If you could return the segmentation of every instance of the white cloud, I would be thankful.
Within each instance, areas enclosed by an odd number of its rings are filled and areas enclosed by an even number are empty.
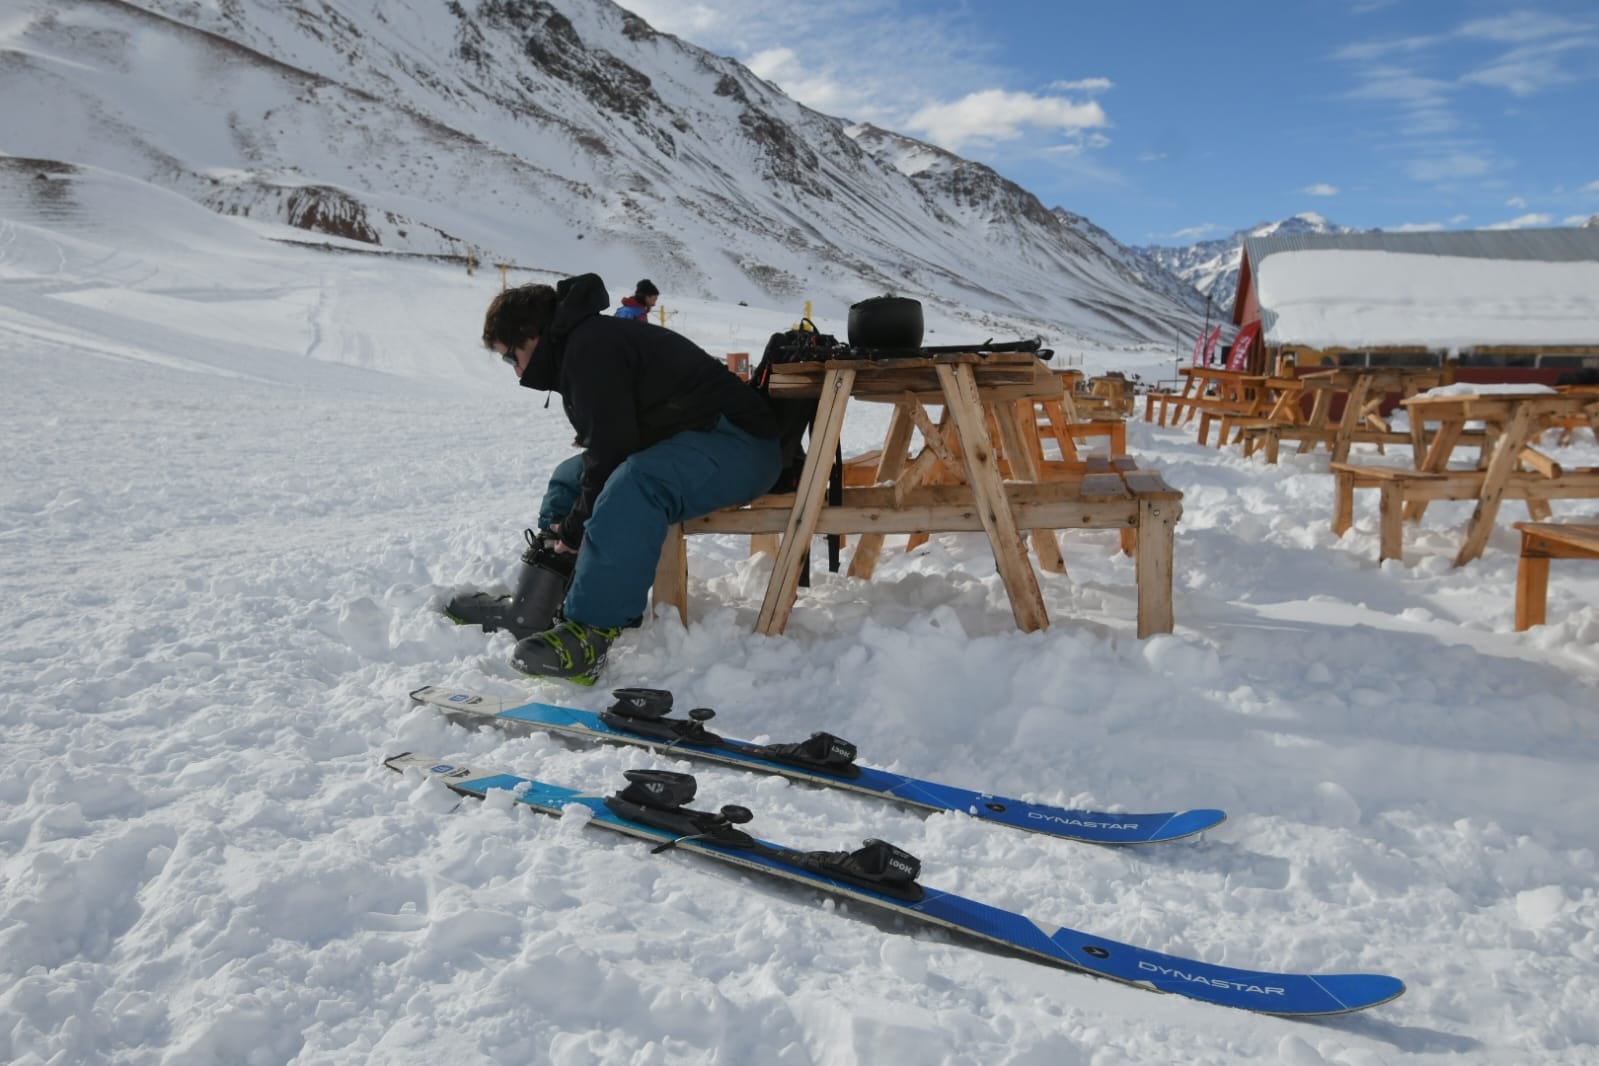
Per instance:
[[[1571,215],[1562,219],[1562,226],[1579,227],[1584,225],[1591,216],[1585,215]]]
[[[1169,234],[1170,238],[1187,241],[1196,240],[1208,234],[1220,231],[1223,228],[1213,222],[1197,226],[1184,228]]]
[[[884,107],[874,86],[858,81],[830,68],[819,69],[790,47],[774,47],[757,52],[742,62],[757,76],[778,86],[784,94],[808,107],[829,115],[896,128],[902,122],[902,113]]]
[[[713,31],[725,22],[723,14],[711,6],[703,3],[684,3],[679,0],[628,0],[625,6],[658,30],[691,40],[700,35]]]
[[[1051,83],[1048,87],[1051,91],[1094,93],[1109,91],[1113,86],[1111,79],[1099,77],[1071,81],[1059,81]]]
[[[1526,209],[1527,203],[1521,196],[1514,196],[1506,201],[1506,206],[1516,209]]]
[[[1300,191],[1308,195],[1322,197],[1331,197],[1339,195],[1339,190],[1337,187],[1327,183],[1318,183],[1305,187]]]
[[[1462,225],[1470,220],[1470,216],[1466,214],[1457,214],[1450,219],[1449,221],[1451,225]]]
[[[1413,160],[1405,165],[1405,171],[1413,180],[1431,183],[1478,177],[1488,173],[1492,168],[1490,161],[1479,155],[1463,152],[1457,152],[1448,155],[1426,159]]]
[[[1528,11],[1519,11],[1507,15],[1473,20],[1462,25],[1457,32],[1459,36],[1503,43],[1517,43],[1573,35],[1592,29],[1590,24],[1557,16]]]
[[[1533,213],[1520,216],[1514,219],[1483,227],[1490,230],[1512,230],[1530,227],[1550,225],[1553,220],[1551,215],[1539,213]]]
[[[1599,180],[1597,180],[1582,187],[1582,191],[1586,193],[1595,194],[1599,194]]]
[[[1406,223],[1391,228],[1390,232],[1409,233],[1442,231],[1445,227],[1440,223],[1431,222],[1427,223]]]
[[[1104,111],[1097,102],[1076,103],[1068,99],[994,89],[987,89],[969,94],[954,102],[928,105],[910,116],[905,123],[908,128],[924,132],[931,141],[953,151],[973,142],[988,142],[1012,140],[1022,136],[1024,128],[1065,131],[1075,134],[1109,124]]]

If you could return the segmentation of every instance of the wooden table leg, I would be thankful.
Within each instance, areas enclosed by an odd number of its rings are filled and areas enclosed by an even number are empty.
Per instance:
[[[1455,560],[1456,567],[1480,556],[1491,534],[1508,479],[1518,463],[1521,451],[1527,445],[1532,426],[1531,409],[1525,406],[1517,408],[1510,421],[1495,444],[1466,538]]]
[[[1050,426],[1052,435],[1059,445],[1062,460],[1069,462],[1075,462],[1079,460],[1075,439],[1071,435],[1067,418],[1064,411],[1063,405],[1054,401],[1046,400],[1042,405]],[[1160,423],[1164,425],[1164,412]]]
[[[1332,396],[1330,389],[1317,389],[1311,413],[1307,425],[1308,429],[1321,430],[1326,428],[1330,410]],[[1319,436],[1308,434],[1301,441],[1296,454],[1306,454],[1314,448]]]
[[[920,412],[920,402],[908,400],[895,405],[875,475],[877,484],[900,481],[906,469],[911,436],[917,426],[907,406],[913,406]],[[868,533],[860,536],[851,558],[847,576],[863,580],[870,579],[880,558],[885,537],[880,533]]]
[[[1369,378],[1360,377],[1346,396],[1346,402],[1333,443],[1331,462],[1346,462],[1354,431],[1360,424],[1370,385]]]
[[[1431,473],[1441,473],[1446,469],[1453,450],[1464,429],[1464,422],[1452,419],[1441,422],[1419,469]],[[1427,500],[1412,500],[1405,503],[1404,520],[1420,522],[1428,506]]]
[[[1033,568],[1025,553],[987,432],[973,368],[968,364],[938,364],[936,370],[958,435],[968,480],[981,521],[989,537],[1000,576],[1007,590],[1018,627],[1027,632],[1048,628],[1048,617]]]
[[[1176,500],[1153,500],[1141,499],[1139,503],[1139,519],[1135,563],[1138,608],[1137,619],[1137,632],[1140,639],[1161,633],[1172,633],[1174,626],[1172,595],[1174,539],[1175,526],[1181,514],[1181,506]]]
[[[672,524],[668,526],[652,589],[652,605],[670,604],[676,608],[681,621],[686,625],[687,572],[686,541],[681,524]]]
[[[844,414],[856,375],[855,369],[828,369],[824,375],[816,420],[811,431],[810,445],[796,494],[756,626],[756,632],[768,635],[779,635],[785,627],[796,596],[802,563],[816,529],[825,500],[832,461],[841,432]]]
[[[1403,559],[1402,495],[1400,485],[1397,481],[1388,480],[1380,485],[1380,559]]]
[[[1004,449],[1009,457],[1013,479],[1035,484],[1040,480],[1038,467],[1031,447],[1017,421],[1015,404],[997,403],[990,406],[990,412],[998,424]],[[1030,539],[1043,569],[1055,573],[1066,573],[1066,568],[1054,530],[1037,528],[1030,530]]]
[[[1352,527],[1354,483],[1354,474],[1344,470],[1334,470],[1335,482],[1334,503],[1332,521],[1332,530],[1336,536],[1341,537]]]
[[[1540,537],[1533,533],[1523,530],[1518,568],[1515,607],[1515,631],[1523,631],[1535,625],[1542,625],[1546,622],[1549,556],[1543,548]]]
[[[1126,443],[1126,421],[1117,421],[1112,424],[1110,439],[1111,457],[1127,456]]]

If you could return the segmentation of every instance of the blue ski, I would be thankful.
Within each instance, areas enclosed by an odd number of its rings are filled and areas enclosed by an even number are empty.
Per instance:
[[[762,745],[712,734],[703,725],[715,713],[706,709],[690,710],[688,720],[670,718],[672,694],[654,689],[617,689],[617,703],[604,713],[533,702],[525,702],[428,685],[411,693],[412,701],[440,708],[455,721],[471,726],[525,727],[606,742],[641,746],[870,795],[929,810],[963,812],[985,821],[1074,841],[1112,845],[1130,845],[1172,841],[1210,829],[1225,820],[1225,813],[1214,808],[1152,813],[1128,813],[1079,810],[1027,802],[943,784],[853,763],[855,746],[823,732],[799,744]]]
[[[554,816],[575,803],[591,811],[590,824],[655,842],[657,852],[676,848],[887,909],[925,923],[967,934],[1047,962],[1159,992],[1174,993],[1209,1003],[1283,1016],[1321,1016],[1361,1010],[1393,1000],[1406,990],[1401,980],[1381,974],[1313,974],[1277,973],[1217,965],[1152,951],[1064,927],[1043,925],[1022,915],[919,884],[920,861],[889,844],[874,840],[855,853],[804,852],[752,837],[736,827],[753,818],[747,809],[730,806],[715,814],[687,809],[696,787],[692,776],[661,771],[629,771],[629,786],[607,799],[512,774],[476,768],[409,752],[385,760],[385,765],[399,772],[415,770],[440,780],[457,794],[482,799],[493,789],[506,789],[522,804]]]

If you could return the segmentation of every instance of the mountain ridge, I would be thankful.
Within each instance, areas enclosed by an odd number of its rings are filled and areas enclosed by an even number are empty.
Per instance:
[[[98,165],[172,189],[223,213],[280,221],[384,249],[526,263],[555,272],[582,267],[617,280],[649,275],[679,293],[780,304],[810,297],[833,307],[886,291],[921,297],[935,309],[981,330],[1029,329],[1120,345],[1163,345],[1196,329],[1205,307],[1143,256],[981,165],[913,139],[847,123],[802,106],[740,64],[663,33],[608,1],[495,0],[434,6],[418,0],[331,0],[321,3],[226,0],[206,7],[183,0],[91,0],[59,11],[44,0],[24,0],[21,24],[0,42],[0,89],[32,107],[0,118],[0,136],[14,155]],[[905,173],[892,158],[912,150],[936,162]]]

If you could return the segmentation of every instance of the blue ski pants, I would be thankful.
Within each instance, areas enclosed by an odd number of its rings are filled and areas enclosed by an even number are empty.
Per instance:
[[[608,477],[585,527],[583,542],[564,606],[566,619],[608,629],[632,624],[643,616],[668,526],[725,507],[746,503],[770,489],[780,471],[779,441],[752,436],[722,416],[711,430],[681,432],[630,456]],[[580,492],[582,472],[581,456],[574,456],[556,466],[539,512],[540,529],[562,519]]]

